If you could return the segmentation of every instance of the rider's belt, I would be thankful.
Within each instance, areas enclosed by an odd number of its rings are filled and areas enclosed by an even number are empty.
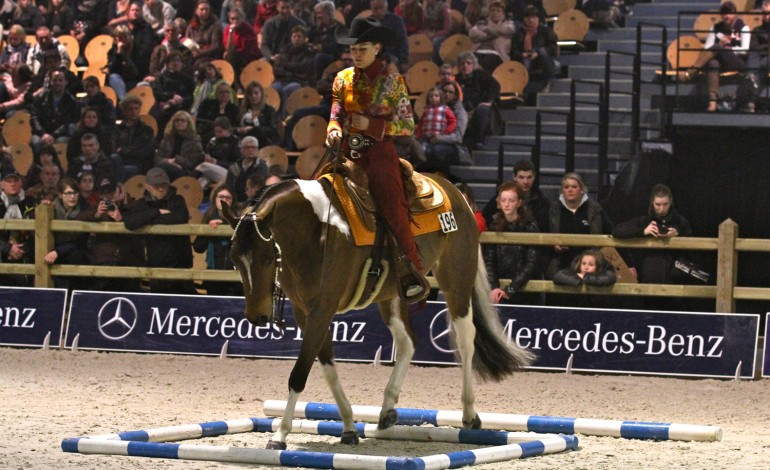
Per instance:
[[[348,138],[348,145],[351,150],[360,151],[376,143],[376,140],[361,134],[351,134]]]

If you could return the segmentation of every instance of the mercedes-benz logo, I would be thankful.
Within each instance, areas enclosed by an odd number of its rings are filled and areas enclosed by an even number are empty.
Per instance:
[[[129,299],[122,297],[117,297],[111,299],[102,306],[98,314],[98,329],[105,338],[113,340],[119,340],[124,338],[130,334],[136,325],[138,317],[136,306]]]
[[[457,350],[453,348],[452,349],[450,340],[452,332],[452,328],[447,309],[443,309],[435,315],[430,324],[430,341],[434,348],[441,352],[452,354]],[[437,320],[442,319],[444,320],[443,324]]]

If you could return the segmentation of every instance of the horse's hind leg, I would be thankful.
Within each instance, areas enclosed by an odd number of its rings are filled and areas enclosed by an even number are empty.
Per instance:
[[[343,390],[336,370],[331,339],[328,333],[318,355],[319,361],[322,366],[322,370],[327,383],[333,395],[343,422],[343,432],[341,438],[341,444],[355,445],[359,443],[359,436],[354,424],[352,407]]]
[[[412,339],[403,320],[406,314],[404,305],[397,297],[388,301],[380,302],[379,306],[381,314],[391,332],[395,342],[396,356],[394,367],[384,393],[383,403],[378,424],[378,429],[386,429],[394,425],[397,420],[395,408],[399,398],[399,394],[415,350]]]

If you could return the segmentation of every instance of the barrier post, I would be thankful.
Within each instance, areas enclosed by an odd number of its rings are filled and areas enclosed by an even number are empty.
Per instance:
[[[53,287],[53,280],[51,276],[51,266],[44,261],[46,254],[52,250],[54,246],[53,234],[51,228],[51,222],[53,219],[53,207],[41,204],[35,207],[35,287],[42,288],[48,288]]]
[[[735,309],[734,288],[737,283],[737,257],[736,242],[738,235],[738,226],[733,220],[729,218],[720,224],[718,236],[718,255],[716,285],[717,283],[716,312],[721,313],[734,313]]]

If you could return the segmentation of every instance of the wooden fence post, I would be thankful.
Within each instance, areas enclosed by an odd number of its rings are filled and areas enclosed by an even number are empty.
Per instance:
[[[54,242],[53,233],[51,229],[51,223],[53,219],[53,207],[41,204],[35,208],[35,287],[42,288],[48,288],[53,287],[53,282],[50,265],[43,260],[46,254],[52,250],[54,246]]]
[[[716,285],[717,284],[716,313],[735,313],[734,289],[737,282],[737,264],[738,260],[736,246],[736,240],[738,236],[738,225],[732,220],[728,218],[720,224],[718,238],[718,255]]]

